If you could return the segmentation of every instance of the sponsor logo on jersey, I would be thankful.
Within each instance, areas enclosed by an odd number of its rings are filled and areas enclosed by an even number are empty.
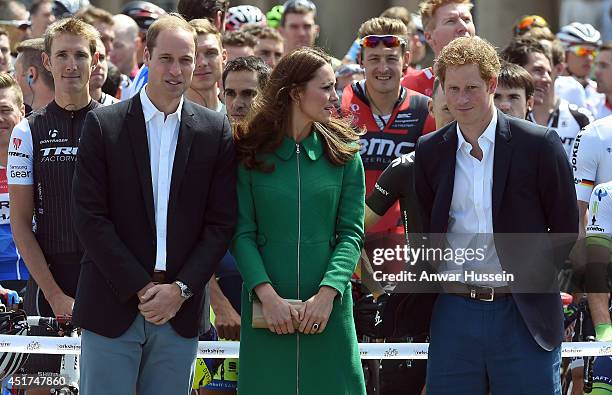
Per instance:
[[[10,156],[19,157],[28,158],[31,157],[27,154],[19,152],[9,151],[8,154]]]
[[[15,178],[30,178],[32,173],[32,171],[30,170],[22,170],[16,169],[18,170],[11,169],[10,172],[10,177]]]
[[[564,138],[560,138],[563,145],[566,146],[572,147],[574,142],[574,138],[572,137],[562,137]]]
[[[52,138],[52,139],[41,140],[40,143],[41,145],[52,144],[65,143],[69,141],[67,138],[63,138],[57,139]]]
[[[41,148],[40,150],[42,155],[41,162],[67,162],[76,161],[76,156],[78,151],[78,147],[55,147],[51,148]]]
[[[388,194],[390,193],[383,188],[377,183],[375,185],[375,189],[377,190],[384,195],[386,196],[390,195]]]
[[[390,129],[409,129],[417,126],[421,120],[421,119],[414,117],[413,112],[399,112],[394,120],[394,121],[390,127]]]
[[[575,139],[572,151],[571,163],[574,174],[577,170],[577,155],[579,148],[580,142],[582,135],[578,134]],[[579,180],[574,180],[577,181],[578,181]]]
[[[599,188],[601,189],[598,189],[597,194],[596,192],[599,201],[601,201],[603,197],[607,196],[608,195],[607,191],[603,188]]]
[[[605,232],[605,229],[602,228],[598,226],[588,226],[587,228],[587,232]]]
[[[19,150],[20,147],[22,143],[22,140],[18,138],[13,138],[13,139],[12,143],[15,150]]]
[[[414,153],[409,153],[411,154],[404,154],[399,157],[395,159],[391,162],[391,167],[396,167],[401,164],[408,163],[413,163],[414,161]]]
[[[366,170],[374,170],[372,169],[384,170],[391,161],[396,158],[413,150],[415,146],[414,142],[405,141],[407,135],[397,134],[398,135],[383,133],[368,133],[360,138],[360,154]]]
[[[54,129],[53,130],[49,130],[49,132],[48,133],[51,138],[56,138],[59,133],[60,132]]]
[[[359,105],[356,103],[352,103],[350,107],[351,111],[356,112],[358,112],[360,109]]]

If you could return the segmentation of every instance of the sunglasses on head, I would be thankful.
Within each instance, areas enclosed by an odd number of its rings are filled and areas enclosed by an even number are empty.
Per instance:
[[[393,48],[403,46],[406,44],[405,40],[397,36],[393,35],[369,35],[362,38],[361,43],[362,47],[374,48],[378,46],[382,42],[385,47],[389,48]]]
[[[580,57],[590,56],[591,57],[596,57],[598,53],[598,49],[591,47],[577,45],[579,46],[572,46],[568,48],[568,52],[570,52]]]
[[[529,15],[522,18],[517,24],[514,29],[515,31],[515,35],[521,35],[525,33],[529,30],[534,27],[548,27],[547,21],[543,18],[537,15]]]

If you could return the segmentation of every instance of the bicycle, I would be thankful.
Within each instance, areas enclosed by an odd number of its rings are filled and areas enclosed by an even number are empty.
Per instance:
[[[45,372],[44,369],[36,369],[36,364],[48,364],[48,356],[39,358],[29,356],[29,362],[34,362],[29,366],[27,364],[9,381],[15,388],[11,390],[13,395],[22,395],[26,393],[28,385],[23,385],[29,383],[42,381],[45,384],[37,388],[45,388],[49,387],[49,394],[56,395],[78,395],[79,391],[79,355],[75,354],[63,354],[59,359],[59,369],[57,375],[52,372]],[[31,316],[26,318],[28,329],[28,335],[46,336],[53,337],[79,337],[78,330],[72,324],[72,320],[70,316],[59,316],[55,318],[51,317]],[[36,380],[33,375],[46,378],[43,380]],[[32,369],[37,370],[33,373]],[[49,373],[51,376],[44,375]]]

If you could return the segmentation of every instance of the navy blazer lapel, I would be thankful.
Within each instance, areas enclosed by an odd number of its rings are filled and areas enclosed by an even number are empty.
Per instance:
[[[192,105],[188,100],[184,99],[181,115],[181,120],[179,132],[172,171],[170,193],[168,207],[168,217],[170,217],[174,211],[180,189],[181,183],[186,169],[192,142],[195,134],[195,128],[194,113]]]
[[[495,220],[499,211],[505,189],[507,176],[509,171],[512,155],[511,132],[508,117],[500,111],[498,111],[498,117],[496,131],[494,153],[493,175],[492,198],[493,217],[492,215],[494,230],[495,228]]]
[[[155,220],[152,181],[149,148],[143,110],[139,95],[135,95],[131,100],[128,110],[128,116],[125,121],[124,130],[130,137],[132,147],[138,172],[147,215],[153,232],[153,236],[155,236]]]
[[[432,232],[437,233],[445,233],[448,228],[450,206],[451,204],[454,187],[456,161],[457,141],[457,135],[456,122],[452,122],[448,127],[447,131],[443,134],[442,139],[438,147],[438,157],[440,161],[440,181],[437,188],[431,220]]]

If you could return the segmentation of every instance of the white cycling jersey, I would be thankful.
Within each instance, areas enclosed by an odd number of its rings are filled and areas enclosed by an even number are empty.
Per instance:
[[[600,119],[612,114],[612,104],[608,102],[605,96],[602,96],[598,101],[589,103],[589,108],[593,114],[596,119]]]
[[[610,235],[612,232],[612,182],[606,182],[595,187],[591,195],[589,205],[589,219],[587,227],[587,237],[590,244],[594,243],[610,247]]]
[[[555,130],[559,136],[568,157],[571,158],[572,149],[576,137],[580,130],[587,125],[593,120],[591,113],[587,109],[571,104],[566,100],[560,98],[557,108],[550,114],[548,122],[546,126]],[[529,118],[532,122],[536,123],[532,113],[529,113]]]
[[[580,132],[576,138],[572,152],[571,163],[573,170],[577,197],[579,201],[589,202],[590,197],[594,186],[611,181],[612,181],[612,115],[607,117],[600,119],[588,125],[584,130]]]

